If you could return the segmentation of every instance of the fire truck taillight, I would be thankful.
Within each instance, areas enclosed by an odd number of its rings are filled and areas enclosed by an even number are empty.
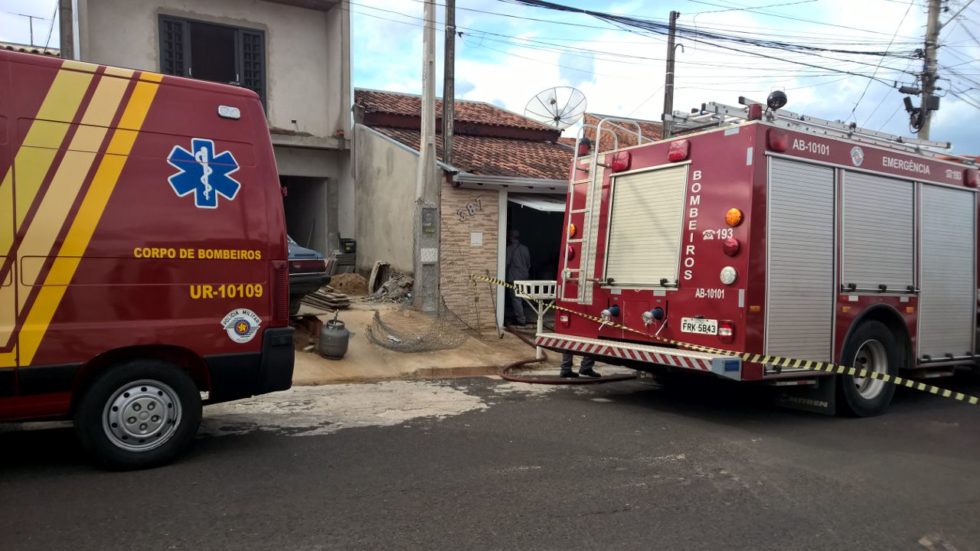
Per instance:
[[[789,147],[789,137],[787,133],[779,129],[774,128],[770,128],[767,133],[767,144],[769,149],[776,152],[785,152]]]
[[[731,237],[733,238],[728,238],[723,241],[722,246],[724,254],[730,257],[736,256],[740,250],[741,245],[737,238]]]
[[[571,245],[567,245],[566,250],[566,260],[571,260],[575,258],[575,248]]]
[[[721,320],[718,324],[718,330],[717,335],[723,343],[730,343],[734,341],[734,328],[735,330],[734,322],[725,320]]]
[[[753,104],[748,107],[748,120],[761,120],[763,113],[763,106],[760,104]]]
[[[570,238],[574,238],[577,234],[577,229],[576,225],[572,223],[568,225],[568,237]]]
[[[622,172],[630,169],[631,163],[631,153],[628,151],[622,151],[613,154],[610,162],[609,167],[612,172]]]
[[[690,142],[687,140],[678,140],[670,144],[668,152],[668,162],[677,162],[685,160],[689,157],[690,147]]]
[[[737,272],[734,267],[730,266],[726,266],[721,270],[720,275],[720,280],[723,284],[728,285],[734,284],[737,279]]]
[[[969,187],[978,187],[978,170],[972,169],[965,169],[963,176],[964,184]]]
[[[727,211],[725,216],[725,220],[728,225],[732,227],[736,227],[740,225],[744,219],[744,214],[740,209],[736,208],[732,208]]]

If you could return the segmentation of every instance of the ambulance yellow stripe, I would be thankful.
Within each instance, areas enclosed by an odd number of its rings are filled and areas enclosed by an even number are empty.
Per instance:
[[[128,158],[133,142],[126,140],[130,147],[123,155],[116,129],[111,139],[109,149],[121,153],[104,155],[61,248],[29,313],[19,338],[20,356],[19,365],[30,365],[67,290],[65,283],[71,281],[84,254]],[[118,126],[123,129],[140,130],[159,87],[158,83],[141,81],[136,84]],[[58,285],[48,283],[63,282]]]
[[[69,127],[69,123],[73,120],[92,79],[93,74],[60,70],[57,75],[30,128],[21,147],[15,157],[14,170],[17,179],[16,208],[16,228],[20,227],[32,204]],[[0,243],[0,250],[9,251],[10,243]]]
[[[11,253],[15,233],[19,230],[54,159],[65,138],[69,124],[74,118],[92,78],[91,74],[66,71],[63,67],[56,75],[20,147],[15,155],[13,164],[0,182],[0,261],[5,260]],[[0,343],[7,343],[16,323],[15,287],[12,276],[8,275],[0,284]],[[0,368],[14,366],[14,353],[0,354]],[[13,192],[13,173],[17,174],[18,192],[15,199]]]
[[[97,155],[129,84],[128,80],[104,76],[100,81],[65,154],[62,158],[18,249],[19,267],[17,282],[17,318],[22,313],[47,259],[54,253],[53,247]],[[5,339],[0,334],[0,346],[9,343],[9,333]]]

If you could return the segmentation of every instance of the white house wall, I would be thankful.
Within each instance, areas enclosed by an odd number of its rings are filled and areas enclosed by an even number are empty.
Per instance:
[[[357,258],[359,270],[369,270],[376,260],[384,260],[398,271],[413,273],[413,245],[415,193],[418,162],[417,154],[361,125],[355,125],[353,150],[355,179],[356,231],[358,242]]]
[[[159,15],[167,15],[208,22],[261,30],[265,32],[267,81],[266,88],[270,126],[325,137],[333,136],[339,131],[349,134],[350,122],[349,16],[342,2],[326,12],[255,0],[78,0],[81,60],[151,71],[160,71]]]

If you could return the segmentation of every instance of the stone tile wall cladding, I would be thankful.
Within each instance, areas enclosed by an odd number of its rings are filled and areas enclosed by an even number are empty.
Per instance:
[[[491,291],[486,283],[472,284],[471,275],[488,275],[495,278],[497,273],[498,225],[499,213],[497,192],[493,191],[459,189],[447,183],[443,185],[441,219],[441,291],[447,307],[467,325],[482,332],[495,330],[495,314],[496,290]]]

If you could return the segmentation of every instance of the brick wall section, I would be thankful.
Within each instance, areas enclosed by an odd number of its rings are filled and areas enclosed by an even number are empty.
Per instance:
[[[442,191],[441,230],[441,292],[448,308],[472,328],[482,331],[495,329],[495,310],[496,290],[491,294],[485,282],[474,286],[471,280],[472,274],[497,276],[498,225],[499,213],[497,192],[491,191],[459,189],[444,183]],[[473,233],[482,234],[482,246],[472,244]]]

